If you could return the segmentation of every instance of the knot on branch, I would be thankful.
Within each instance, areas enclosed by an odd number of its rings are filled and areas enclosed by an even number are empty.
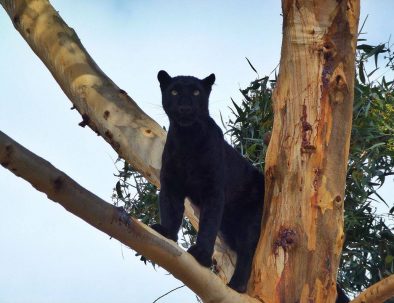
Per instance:
[[[129,228],[131,226],[132,222],[132,217],[128,214],[124,208],[120,206],[121,207],[114,207],[114,211],[113,216],[111,222],[111,224],[115,222],[120,225],[123,225]]]
[[[155,136],[151,129],[142,127],[141,130],[142,131],[144,136],[149,138],[153,138]]]
[[[113,138],[113,134],[110,132],[112,131],[106,130],[104,134],[106,138],[109,138],[107,139],[112,140]]]
[[[17,14],[15,14],[12,19],[13,24],[16,29],[19,27],[20,23],[20,16]]]
[[[89,124],[90,120],[89,116],[86,114],[82,114],[82,120],[78,125],[82,127],[84,127]]]
[[[307,110],[306,105],[302,105],[302,114],[300,119],[301,121],[301,135],[302,133],[301,152],[304,153],[312,153],[316,151],[316,147],[310,143],[310,139],[312,130],[312,125],[308,122],[307,121]]]
[[[269,179],[273,180],[275,179],[276,171],[276,165],[272,165],[274,166],[271,166],[266,169],[265,176]]]
[[[318,191],[319,188],[321,184],[322,178],[322,170],[320,168],[316,168],[315,170],[314,168],[314,174],[313,185],[314,191]]]
[[[273,247],[275,255],[279,254],[278,253],[279,247],[283,247],[282,248],[285,252],[289,250],[295,244],[296,240],[296,233],[293,229],[287,228],[281,228],[279,232],[278,236],[273,245]]]
[[[339,104],[343,103],[344,99],[346,99],[349,93],[349,89],[342,70],[337,70],[333,73],[336,74],[335,78],[331,81],[330,85],[330,89],[329,100],[334,104]]]
[[[109,120],[108,119],[110,115],[110,111],[106,110],[107,111],[104,111],[103,117],[105,120]]]
[[[340,195],[337,195],[334,200],[334,205],[339,209],[341,209],[342,205],[342,199]]]
[[[119,94],[122,95],[128,96],[127,92],[121,89],[119,89]]]
[[[326,61],[328,61],[334,58],[336,54],[335,46],[332,41],[326,40],[323,44],[322,52],[323,50],[323,56]]]
[[[5,148],[5,154],[0,163],[3,167],[7,168],[9,166],[11,159],[11,155],[13,151],[13,146],[10,144],[6,144],[4,150]]]
[[[55,191],[60,191],[64,184],[64,178],[61,176],[57,176],[53,181],[53,186]]]
[[[336,54],[335,46],[332,41],[328,40],[327,40],[323,43],[322,50],[324,60],[321,78],[322,78],[323,89],[325,90],[328,88],[332,73],[333,73],[334,69],[334,58]]]
[[[104,138],[113,146],[116,151],[119,151],[120,147],[120,143],[115,140],[114,139],[113,133],[109,130],[107,129],[104,133]]]

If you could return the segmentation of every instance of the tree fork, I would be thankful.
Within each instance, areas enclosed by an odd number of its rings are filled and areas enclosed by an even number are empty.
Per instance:
[[[250,295],[271,302],[320,302],[334,302],[336,297],[336,278],[343,241],[343,201],[351,128],[354,81],[355,55],[359,10],[359,0],[338,1],[334,0],[282,0],[283,36],[279,76],[273,96],[274,124],[271,138],[266,157],[266,194],[261,237],[255,256],[252,276],[248,286]]]
[[[73,104],[72,109],[76,108],[82,117],[82,121],[79,125],[83,127],[88,126],[110,144],[117,153],[153,184],[160,188],[159,178],[161,166],[161,157],[166,137],[166,132],[152,118],[148,116],[126,92],[118,87],[97,65],[83,46],[75,31],[65,23],[58,13],[51,5],[48,0],[0,0],[0,3],[10,17],[15,27],[28,44],[49,70],[64,92]],[[235,255],[218,236],[215,246],[215,259],[217,264],[218,274],[224,282],[228,282],[234,269]],[[197,230],[198,228],[198,209],[192,206],[187,198],[185,204],[185,214]]]
[[[354,73],[354,58],[359,10],[359,1],[353,0],[343,1],[325,0],[305,1],[283,0],[284,32],[279,78],[274,97],[275,122],[266,162],[266,200],[262,234],[255,258],[253,271],[248,292],[254,296],[267,302],[333,302],[336,295],[335,282],[343,238],[343,202],[345,178],[351,123]],[[24,1],[0,0],[17,29],[48,68],[83,117],[82,125],[87,125],[104,137],[122,157],[137,168],[152,182],[157,185],[161,153],[166,133],[137,106],[131,98],[114,84],[97,66],[87,53],[73,30],[68,27],[46,0]]]

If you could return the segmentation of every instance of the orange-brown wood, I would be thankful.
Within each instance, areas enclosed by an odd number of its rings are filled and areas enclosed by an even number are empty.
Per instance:
[[[265,206],[261,238],[255,256],[252,278],[249,284],[249,294],[269,302],[316,302],[334,302],[336,297],[336,277],[343,240],[343,204],[352,115],[356,40],[359,14],[359,1],[315,0],[282,0],[282,6],[284,19],[282,49],[279,76],[273,99],[275,117],[273,130],[266,158],[266,187]]]

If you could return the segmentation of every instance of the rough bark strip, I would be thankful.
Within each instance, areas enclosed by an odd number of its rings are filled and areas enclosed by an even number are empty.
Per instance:
[[[206,268],[201,267],[192,256],[180,248],[172,241],[168,240],[137,220],[128,216],[123,209],[118,208],[106,202],[87,190],[43,159],[32,153],[0,131],[0,164],[18,176],[26,180],[36,189],[46,194],[48,198],[60,204],[66,209],[88,223],[155,262],[170,272],[184,283],[206,302],[217,303],[225,302],[260,303],[246,295],[242,295],[225,286],[221,279]]]
[[[161,166],[161,156],[167,134],[156,122],[143,112],[131,97],[104,74],[84,48],[75,31],[65,23],[58,13],[51,5],[48,0],[0,0],[1,4],[9,15],[15,27],[36,54],[46,66],[82,117],[82,121],[79,125],[83,127],[88,126],[95,132],[100,135],[113,147],[116,152],[155,185],[160,187],[159,178]],[[218,274],[226,282],[233,273],[234,254],[223,241],[218,240],[215,249],[215,258],[220,265]],[[191,207],[190,201],[186,201],[185,213],[195,228],[198,229],[198,219],[195,208]]]
[[[358,296],[355,299],[350,302],[352,303],[384,303],[386,300],[394,298],[394,274],[384,279],[371,286],[365,290]]]
[[[255,256],[252,278],[249,284],[249,290],[252,296],[277,302],[312,302],[319,303],[336,301],[336,276],[343,240],[343,201],[351,126],[353,97],[355,52],[359,11],[359,0],[342,1],[332,0],[282,0],[282,6],[284,19],[282,48],[279,77],[273,97],[274,101],[274,125],[266,159],[266,187],[265,206],[261,238]]]

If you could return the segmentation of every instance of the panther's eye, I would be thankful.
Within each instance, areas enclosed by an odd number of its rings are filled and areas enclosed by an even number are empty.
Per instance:
[[[193,93],[194,96],[198,96],[200,93],[200,91],[198,90],[194,90]]]
[[[172,90],[171,93],[171,95],[175,96],[178,95],[178,91],[176,90]]]

